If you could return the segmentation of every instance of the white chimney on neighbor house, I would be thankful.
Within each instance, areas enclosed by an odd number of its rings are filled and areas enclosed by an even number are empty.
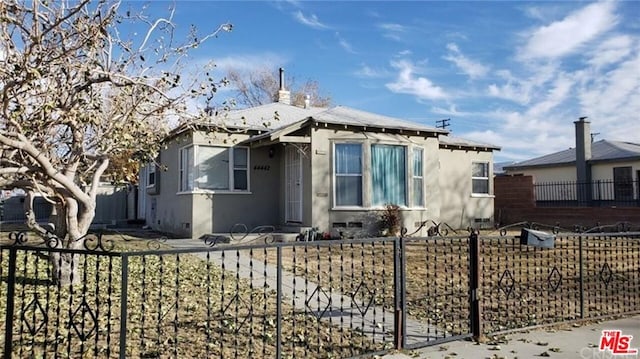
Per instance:
[[[286,90],[285,85],[284,69],[283,68],[279,68],[279,75],[280,85],[278,93],[278,100],[277,102],[289,105],[291,104],[290,92]]]
[[[580,117],[579,120],[574,122],[575,126],[576,156],[576,182],[585,184],[591,182],[591,169],[588,162],[590,161],[592,156],[591,149],[591,143],[590,122],[586,121],[587,117]],[[581,202],[587,202],[591,200],[591,185],[583,185],[577,187],[584,190],[578,190],[578,200]]]
[[[310,95],[306,94],[308,95],[305,95],[304,106],[305,110],[306,109],[310,107]]]

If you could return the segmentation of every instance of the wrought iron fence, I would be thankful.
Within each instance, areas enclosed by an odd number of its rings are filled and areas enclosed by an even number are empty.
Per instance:
[[[592,207],[618,206],[627,207],[635,207],[640,206],[640,180],[631,181],[597,180],[589,182],[564,181],[554,182],[543,182],[534,184],[534,193],[537,206],[542,207],[565,207],[569,206]]]
[[[518,238],[510,237],[481,238],[480,242],[482,314],[481,320],[485,332],[495,332],[581,319],[598,318],[640,312],[640,233],[613,233],[609,234],[561,234],[557,236],[553,250],[521,245]]]
[[[123,252],[111,243],[98,240],[83,251],[18,244],[0,246],[0,293],[7,293],[0,304],[5,333],[1,339],[5,357],[40,357],[53,356],[106,358],[119,357],[214,357],[229,358],[354,357],[387,352],[393,348],[414,348],[483,334],[565,321],[640,312],[640,234],[558,234],[553,250],[521,245],[517,237],[479,237],[476,233],[462,237],[392,238],[237,245],[230,243],[175,240]],[[72,279],[78,284],[60,284],[51,262],[62,257],[51,254],[67,254],[77,268]]]

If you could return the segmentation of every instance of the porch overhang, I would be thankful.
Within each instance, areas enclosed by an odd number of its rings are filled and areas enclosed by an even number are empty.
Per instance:
[[[277,130],[252,137],[244,141],[243,144],[249,145],[256,148],[281,143],[296,143],[311,144],[311,136],[301,136],[289,135],[292,133],[302,128],[306,125],[308,119],[304,119],[288,126]]]

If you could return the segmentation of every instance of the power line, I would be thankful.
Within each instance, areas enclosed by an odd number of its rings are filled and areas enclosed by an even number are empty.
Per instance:
[[[444,119],[440,120],[437,120],[436,123],[436,127],[438,128],[445,129],[450,126],[450,119]]]

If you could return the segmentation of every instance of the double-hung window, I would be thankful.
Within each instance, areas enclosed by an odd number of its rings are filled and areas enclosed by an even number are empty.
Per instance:
[[[406,195],[407,191],[406,186],[406,176],[407,172],[406,161],[406,146],[376,144],[371,146],[371,158],[372,204],[374,206],[383,206],[387,204],[393,204],[401,206],[406,206],[407,202]]]
[[[147,187],[151,187],[155,186],[156,182],[156,164],[152,163],[147,166]]]
[[[423,158],[423,148],[414,148],[413,151],[413,206],[418,207],[424,207],[424,195],[423,191],[424,187]]]
[[[194,164],[193,160],[194,150],[194,146],[183,148],[180,151],[179,181],[179,189],[181,192],[193,190],[193,170]]]
[[[234,148],[207,146],[192,146],[181,149],[180,160],[180,191],[202,190],[243,191],[248,191],[249,185],[248,175],[249,161],[249,153],[247,148],[241,147]]]
[[[340,144],[335,144],[334,168],[335,178],[335,206],[362,206],[362,144],[356,144],[342,143]]]
[[[472,194],[489,194],[489,163],[485,162],[472,162]]]
[[[229,167],[229,148],[204,146],[197,146],[197,160],[195,168],[197,172],[195,179],[195,188],[207,190],[228,190],[230,182]]]
[[[248,176],[249,154],[247,148],[238,147],[233,149],[233,189],[235,190],[244,191],[248,190]]]

